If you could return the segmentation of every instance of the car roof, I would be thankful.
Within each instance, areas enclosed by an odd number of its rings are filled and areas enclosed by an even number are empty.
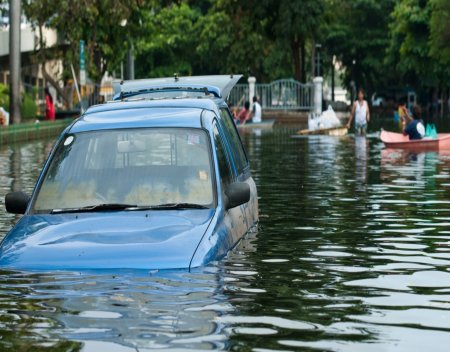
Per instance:
[[[162,127],[179,127],[202,128],[201,115],[203,110],[217,111],[217,106],[223,104],[223,99],[200,98],[196,99],[177,99],[155,100],[117,101],[90,107],[69,129],[68,133],[74,133],[99,130],[129,128]]]

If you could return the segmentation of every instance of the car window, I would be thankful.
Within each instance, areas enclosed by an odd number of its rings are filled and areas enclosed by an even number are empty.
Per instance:
[[[219,166],[219,170],[222,182],[222,186],[226,186],[232,182],[232,172],[230,166],[229,160],[224,143],[223,139],[216,124],[215,124],[213,129],[215,149],[218,161]]]
[[[214,198],[209,137],[204,130],[183,128],[148,128],[140,129],[108,130],[82,133],[67,136],[58,147],[52,159],[36,198],[33,210],[43,212],[54,209],[74,208],[108,203],[122,203],[143,206],[157,205],[168,203],[193,203],[209,206],[213,204]]]
[[[248,160],[244,149],[237,130],[234,122],[228,110],[222,107],[220,110],[221,117],[228,134],[233,142],[232,150],[237,167],[239,173],[243,171],[248,164]]]

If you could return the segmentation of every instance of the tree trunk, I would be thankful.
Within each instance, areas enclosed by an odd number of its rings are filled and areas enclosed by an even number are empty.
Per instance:
[[[448,114],[450,109],[450,103],[449,105],[450,95],[450,89],[446,87],[445,86],[443,94],[444,100],[444,114]]]
[[[43,24],[40,22],[38,26],[39,30],[39,44],[38,57],[40,62],[43,75],[46,81],[52,85],[56,90],[63,100],[67,108],[71,110],[71,105],[67,96],[56,80],[53,79],[46,69],[46,65],[47,55],[45,43],[43,38],[44,38],[42,30]]]
[[[50,74],[46,71],[45,63],[44,61],[41,65],[43,75],[46,81],[52,85],[56,90],[58,94],[63,100],[65,104],[68,109],[71,109],[71,105],[69,100],[66,94],[62,88],[60,86],[57,81],[52,78]]]
[[[305,83],[306,81],[306,65],[305,54],[306,56],[305,47],[305,42],[303,39],[301,42],[300,52],[301,68],[301,76],[302,80],[300,80],[300,82]]]
[[[300,49],[301,51],[300,42],[296,36],[291,42],[291,48],[294,66],[294,78],[299,81],[302,82],[303,79],[302,74],[302,69],[301,54]]]
[[[106,71],[106,63],[102,61],[102,54],[99,48],[94,49],[94,63],[96,67],[98,75],[94,80],[94,88],[91,97],[90,105],[98,104],[100,101],[100,94],[101,82],[104,75]]]
[[[331,70],[331,101],[334,102],[335,100],[335,68],[333,60],[332,59]]]

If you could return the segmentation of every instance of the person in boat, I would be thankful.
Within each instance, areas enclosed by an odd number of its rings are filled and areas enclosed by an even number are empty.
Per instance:
[[[351,125],[353,119],[355,119],[355,134],[360,135],[365,135],[367,129],[367,125],[370,120],[370,114],[369,107],[367,102],[364,98],[364,90],[360,88],[358,91],[358,99],[354,102],[350,116],[349,120],[346,126],[348,130]]]
[[[398,112],[398,116],[399,118],[398,122],[399,126],[399,128],[403,133],[403,121],[406,121],[406,118],[405,109],[407,109],[405,99],[400,99],[397,112]]]
[[[233,118],[235,121],[236,123],[237,115],[237,107],[234,106],[232,102],[228,102],[227,104],[230,112],[231,113]]]
[[[405,136],[408,135],[410,140],[414,140],[421,139],[425,136],[425,131],[426,133],[425,127],[421,118],[422,112],[422,108],[418,105],[413,106],[413,116],[411,116],[406,106],[403,108],[404,112],[405,119],[402,121],[403,133]],[[407,124],[407,120],[409,121]]]
[[[244,124],[247,120],[249,118],[250,112],[250,102],[248,101],[247,100],[244,104],[244,106],[237,116],[236,119],[236,123],[239,124]]]
[[[258,99],[255,95],[253,98],[253,106],[251,111],[248,117],[247,122],[257,123],[261,123],[262,119],[262,108],[258,101]]]

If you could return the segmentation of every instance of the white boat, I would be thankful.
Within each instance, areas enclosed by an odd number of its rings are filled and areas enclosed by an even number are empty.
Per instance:
[[[238,130],[242,130],[261,129],[272,129],[275,122],[275,120],[264,120],[261,122],[255,123],[251,122],[243,124],[237,124]]]
[[[345,127],[335,127],[331,128],[321,128],[313,130],[306,129],[300,130],[296,134],[303,135],[323,135],[338,136],[342,136],[347,135],[348,131],[349,130]]]

